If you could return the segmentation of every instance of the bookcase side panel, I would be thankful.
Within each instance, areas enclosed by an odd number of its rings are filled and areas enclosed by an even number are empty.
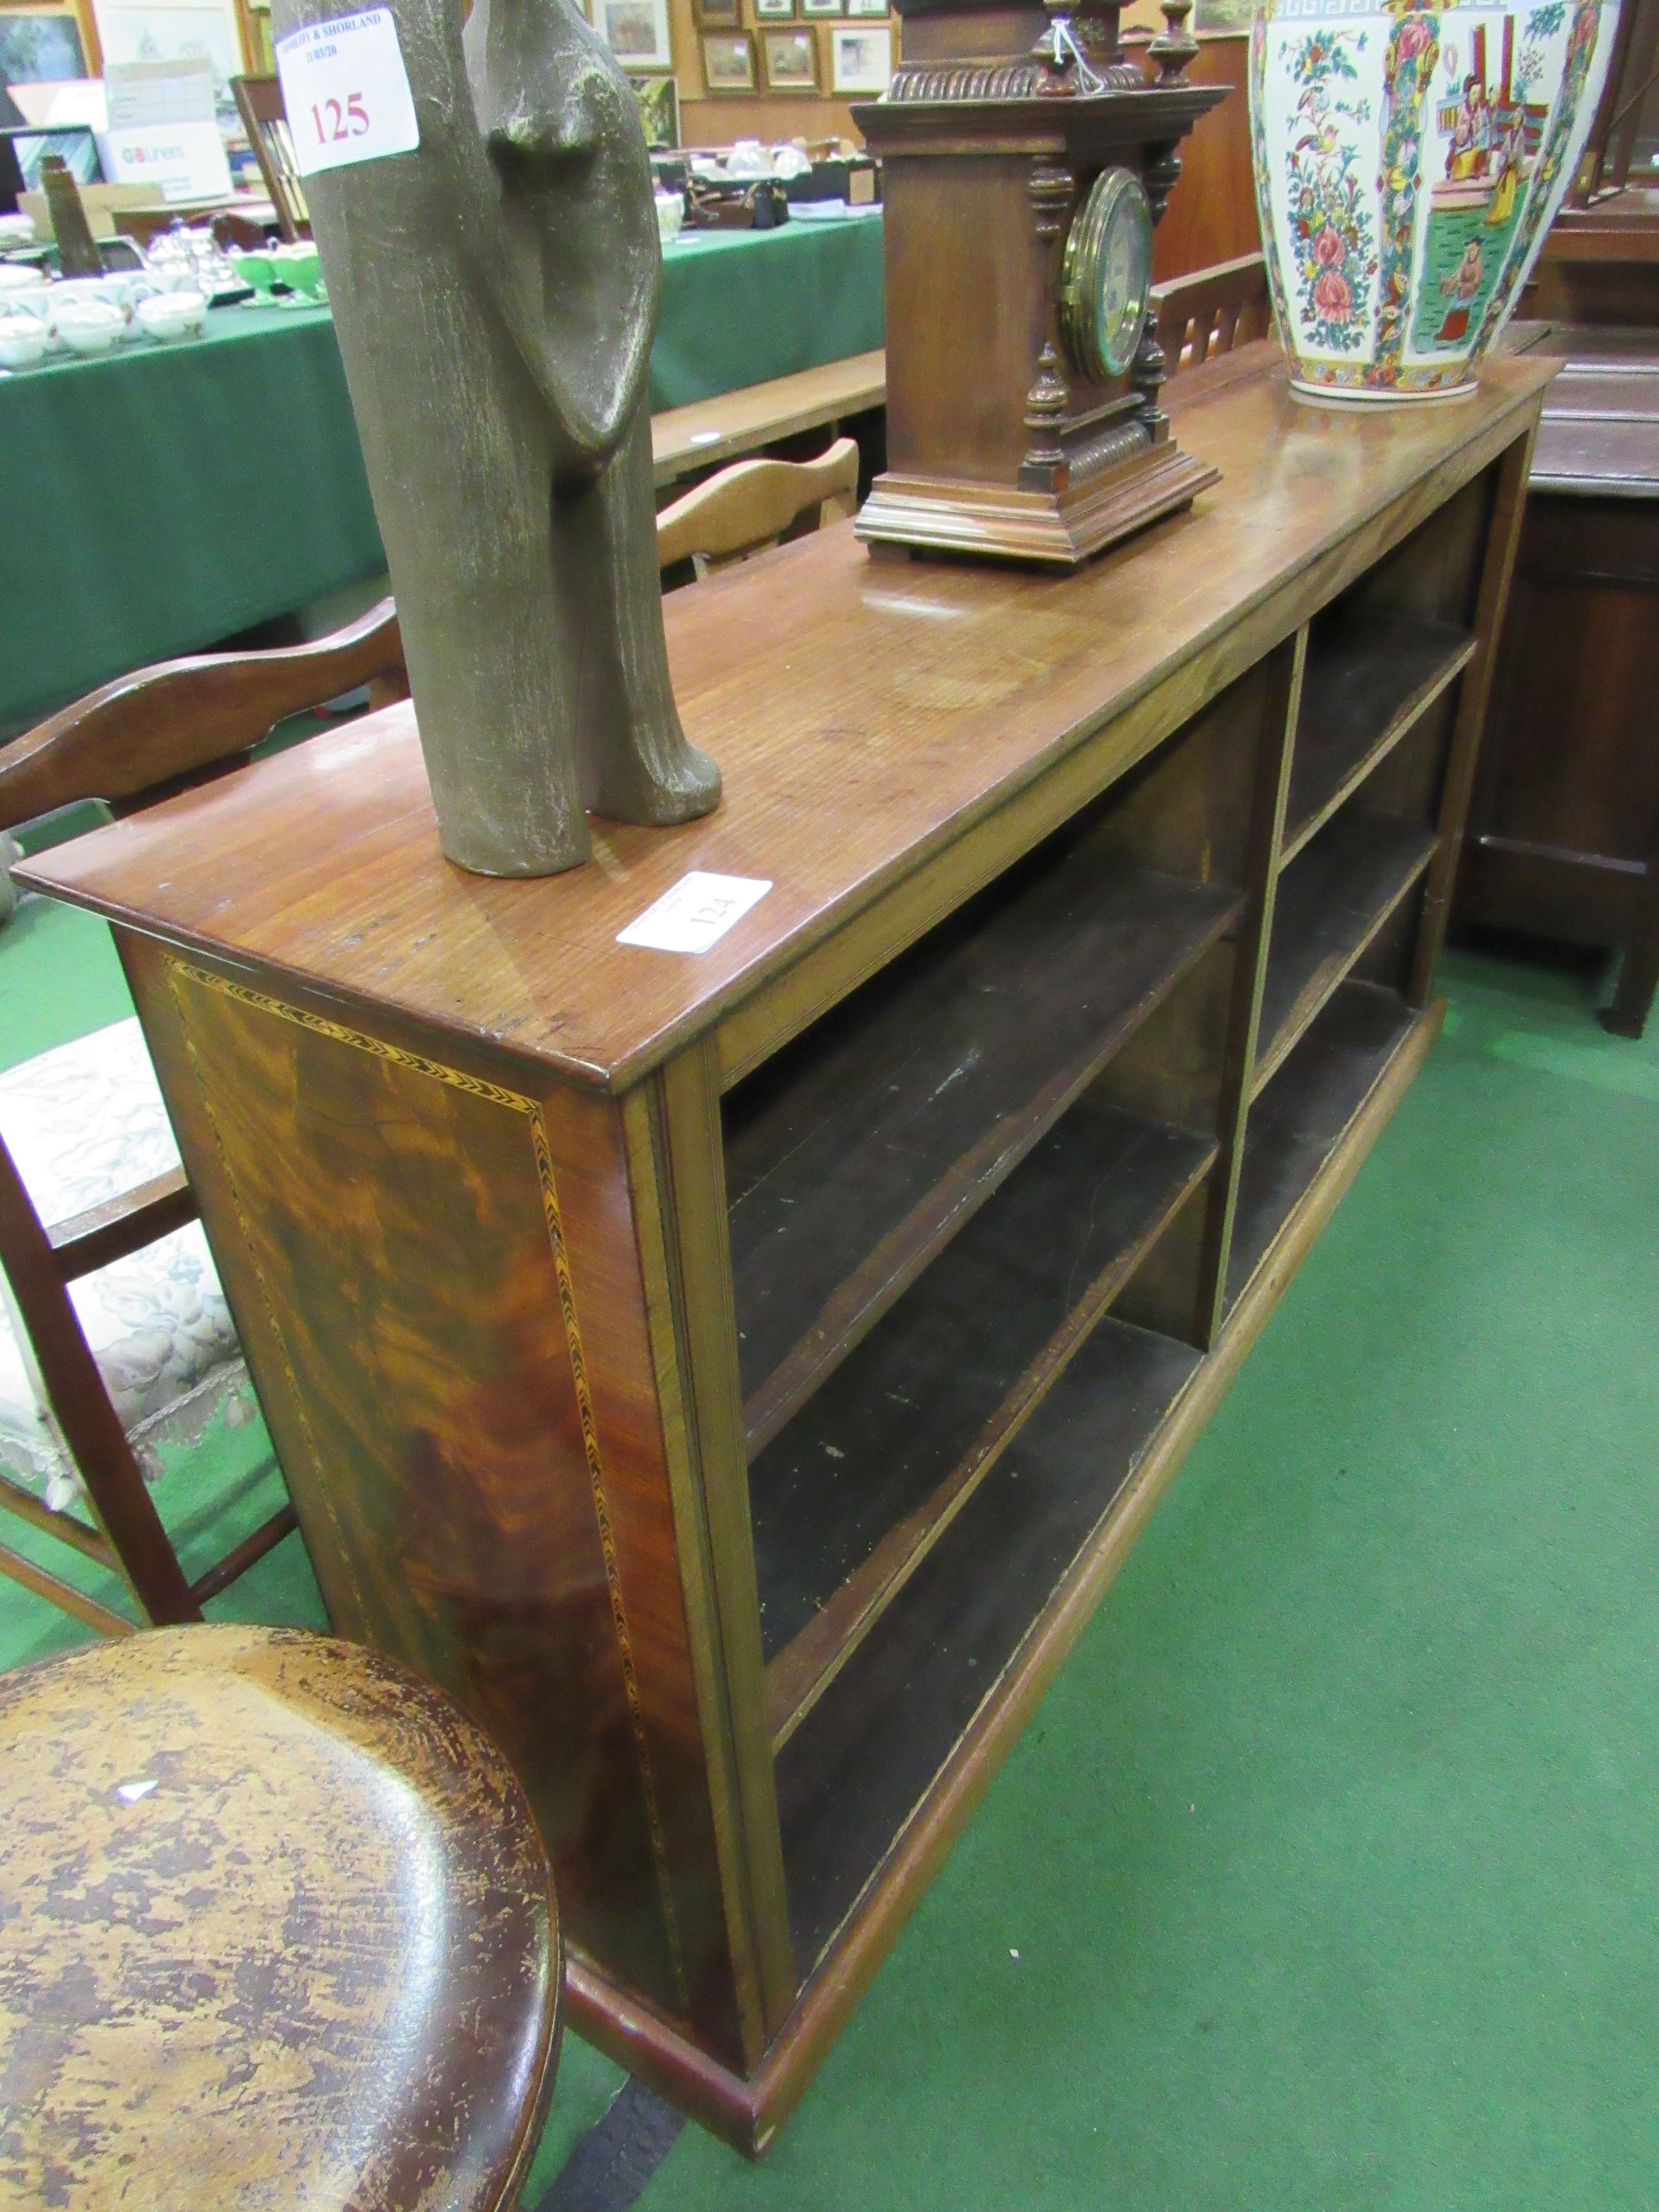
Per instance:
[[[1534,410],[1523,434],[1507,447],[1495,465],[1495,481],[1486,537],[1480,549],[1474,616],[1475,652],[1462,681],[1440,807],[1438,849],[1430,866],[1407,996],[1415,1009],[1427,1006],[1448,921],[1505,611],[1519,542],[1538,417]]]
[[[626,1188],[604,1125],[613,1103],[542,1097],[512,1062],[462,1055],[450,1041],[368,1030],[123,933],[120,946],[151,1053],[323,1595],[337,1631],[401,1658],[443,1687],[501,1743],[525,1784],[551,1857],[568,1936],[714,2048],[737,2055],[738,2034],[650,1370],[641,1388],[627,1317],[641,1304]]]

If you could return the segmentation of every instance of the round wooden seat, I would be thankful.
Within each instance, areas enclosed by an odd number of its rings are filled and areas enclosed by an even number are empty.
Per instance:
[[[546,1856],[523,1792],[499,1750],[440,1692],[362,1647],[293,1632],[214,1626],[155,1632],[34,1664],[0,1680],[0,2199],[88,2208],[485,2208],[512,2202],[528,2164],[557,2061],[561,1980],[558,1929]]]

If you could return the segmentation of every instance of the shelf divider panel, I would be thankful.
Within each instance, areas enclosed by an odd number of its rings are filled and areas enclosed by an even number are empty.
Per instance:
[[[756,1456],[1071,1104],[1133,1030],[1238,916],[1239,894],[1140,867],[1085,845],[1022,872],[1011,896],[977,902],[728,1096],[726,1141],[729,1223],[748,1449]]]
[[[1251,1094],[1258,1099],[1292,1048],[1428,866],[1437,846],[1437,834],[1418,824],[1348,810],[1332,822],[1322,836],[1282,872],[1279,884]]]
[[[1073,1108],[750,1468],[750,1487],[774,1744],[787,1740],[1032,1413],[1216,1156],[1214,1141],[1086,1098]]]
[[[1292,763],[1282,860],[1292,860],[1468,664],[1476,646],[1473,634],[1455,625],[1419,618],[1380,619],[1360,605],[1315,629],[1310,641]]]

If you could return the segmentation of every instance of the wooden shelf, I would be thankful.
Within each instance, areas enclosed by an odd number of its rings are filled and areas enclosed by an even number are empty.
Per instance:
[[[725,1141],[731,1248],[749,1453],[757,1456],[1006,1176],[1240,910],[1235,893],[1146,870],[1079,843],[1061,855],[1039,854],[995,895],[975,902],[726,1097]]]
[[[1468,664],[1476,643],[1472,635],[1454,624],[1402,617],[1382,623],[1361,605],[1350,605],[1312,629],[1293,754],[1282,857],[1287,863],[1303,848]]]
[[[1397,992],[1372,983],[1343,982],[1286,1060],[1276,1079],[1250,1109],[1228,1269],[1228,1305],[1236,1303],[1291,1213],[1416,1024],[1417,1018]]]
[[[1437,835],[1413,823],[1348,811],[1341,814],[1285,869],[1279,880],[1260,1025],[1252,1096],[1260,1096],[1287,1054],[1426,868],[1437,846]]]
[[[824,1949],[1079,1553],[1088,1544],[1201,1358],[1191,1347],[1107,1317],[1089,1337],[1060,1382],[776,1759],[791,1929],[799,1970],[805,1975]]]
[[[750,1468],[750,1488],[773,1741],[784,1741],[967,1502],[1216,1156],[1214,1141],[1084,1098],[1058,1122],[992,1199]]]

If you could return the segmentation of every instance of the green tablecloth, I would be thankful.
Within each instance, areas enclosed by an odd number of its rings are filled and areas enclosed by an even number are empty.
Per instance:
[[[665,250],[662,307],[651,362],[650,401],[654,413],[878,348],[884,343],[883,233],[879,211],[832,222],[793,220],[769,233],[704,233],[682,236]]]
[[[202,340],[161,348],[140,341],[98,361],[63,362],[0,379],[0,738],[101,682],[155,659],[192,650],[374,574],[385,566],[331,323],[326,309],[216,309]],[[878,214],[830,224],[790,223],[772,233],[714,234],[675,242],[665,253],[664,301],[651,368],[651,407],[657,411],[878,347],[883,343],[881,222]]]
[[[0,381],[0,731],[9,729],[144,662],[195,648],[343,586],[385,566],[331,322],[326,310],[215,310],[202,340],[161,348],[139,340],[95,360],[40,367]]]

